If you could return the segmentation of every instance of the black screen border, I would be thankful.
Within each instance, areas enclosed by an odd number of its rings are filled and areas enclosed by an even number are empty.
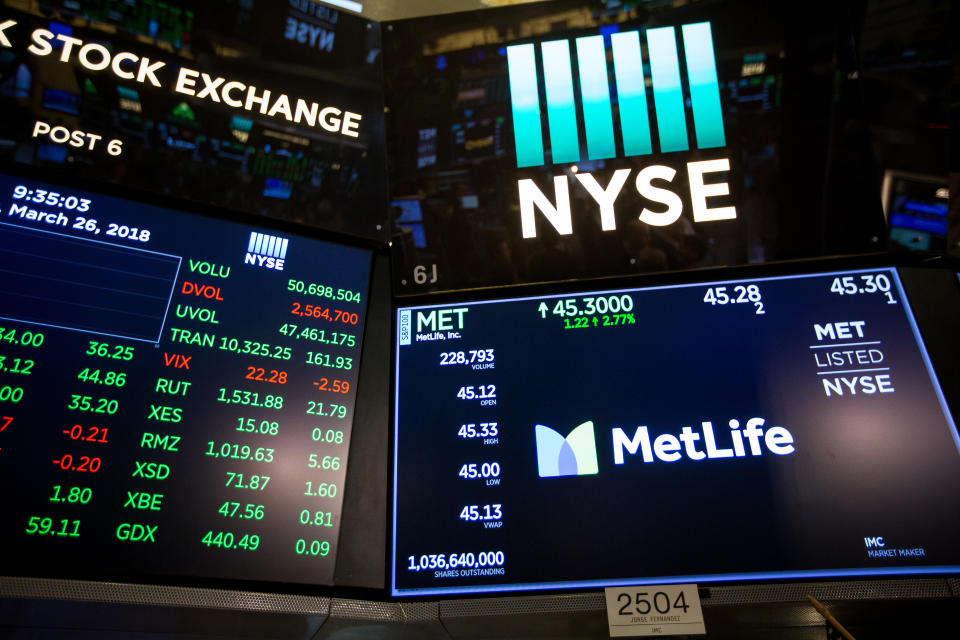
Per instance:
[[[960,260],[950,256],[934,256],[909,253],[878,252],[868,254],[819,257],[745,265],[566,281],[479,288],[395,296],[391,324],[391,356],[388,511],[387,515],[388,537],[385,580],[390,601],[409,602],[426,598],[441,600],[530,596],[591,591],[604,588],[599,583],[587,585],[569,582],[513,585],[492,585],[488,588],[454,590],[428,589],[410,589],[398,592],[394,574],[396,557],[395,512],[396,492],[396,427],[398,358],[399,354],[397,316],[401,308],[454,304],[619,290],[721,282],[882,268],[894,268],[908,303],[907,315],[924,357],[925,363],[935,376],[933,381],[960,431],[960,364],[955,364],[937,350],[948,338],[920,318],[917,312],[916,273],[925,270],[950,271],[960,279]],[[948,571],[925,571],[911,572],[906,568],[894,574],[872,574],[805,576],[793,577],[783,575],[743,574],[736,577],[697,582],[702,587],[717,585],[760,585],[782,582],[794,583],[899,580],[956,576],[960,574]],[[960,295],[952,291],[952,310],[960,324]],[[913,270],[913,278],[905,274],[904,270]],[[960,342],[959,336],[948,342]]]
[[[273,218],[143,191],[111,183],[82,178],[18,163],[0,160],[0,174],[89,192],[93,194],[120,199],[142,205],[169,209],[176,212],[236,224],[275,230],[310,239],[367,251],[369,265],[367,283],[367,314],[371,306],[370,294],[374,281],[375,258],[386,253],[388,245],[383,242]],[[193,587],[223,590],[323,597],[348,597],[362,599],[381,599],[384,589],[364,587],[299,583],[143,573],[118,574],[109,572],[71,572],[56,568],[58,557],[51,556],[49,560],[28,573],[19,572],[14,574],[0,569],[0,576],[46,579],[120,583],[150,586]],[[365,361],[370,359],[366,345],[368,325],[365,321],[358,372],[359,376],[363,374]],[[333,575],[335,582],[338,574],[340,544]],[[357,404],[362,400],[363,390],[358,387]],[[341,520],[341,539],[347,533]],[[352,445],[348,457],[348,471],[350,458],[354,453]],[[351,487],[344,487],[345,496]]]

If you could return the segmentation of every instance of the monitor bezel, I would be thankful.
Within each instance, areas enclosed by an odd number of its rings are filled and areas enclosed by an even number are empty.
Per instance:
[[[426,598],[442,600],[554,595],[604,589],[602,584],[577,584],[573,582],[511,585],[474,591],[465,586],[463,590],[419,589],[398,591],[394,578],[395,547],[396,543],[394,506],[396,501],[396,394],[399,352],[397,318],[401,309],[573,294],[587,294],[618,290],[703,284],[798,275],[890,268],[895,270],[908,303],[907,313],[923,354],[946,406],[954,416],[960,413],[960,393],[946,389],[934,358],[930,358],[927,336],[917,321],[900,269],[908,267],[954,271],[960,275],[960,260],[949,256],[934,256],[909,253],[877,252],[866,254],[820,257],[755,264],[588,279],[513,285],[395,296],[391,324],[391,363],[390,402],[391,422],[389,431],[388,546],[385,583],[391,601],[408,602]],[[852,574],[816,575],[789,577],[775,572],[746,574],[714,580],[692,579],[701,587],[732,585],[756,586],[774,583],[889,581],[958,576],[960,571],[938,570],[910,572],[908,567],[906,571],[890,574]]]
[[[54,170],[3,160],[0,164],[0,174],[124,200],[137,204],[168,209],[181,213],[235,224],[275,230],[292,235],[368,252],[367,292],[373,285],[375,258],[379,255],[386,255],[389,247],[387,243],[302,224],[230,209],[161,194],[155,194],[108,182],[70,175]],[[53,562],[44,564],[41,570],[13,574],[3,571],[0,580],[7,578],[44,579],[139,586],[197,587],[222,591],[324,597],[346,597],[362,599],[377,599],[382,597],[384,589],[375,588],[242,579],[144,573],[74,572],[51,569]],[[365,322],[358,365],[358,376],[364,367],[368,323]],[[355,402],[360,402],[360,388]],[[366,305],[369,310],[369,292]]]

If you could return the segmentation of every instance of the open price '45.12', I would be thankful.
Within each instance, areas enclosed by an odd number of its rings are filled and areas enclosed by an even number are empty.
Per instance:
[[[477,385],[461,386],[455,397],[463,400],[486,399],[491,399],[496,398],[496,385],[491,384],[487,385]]]

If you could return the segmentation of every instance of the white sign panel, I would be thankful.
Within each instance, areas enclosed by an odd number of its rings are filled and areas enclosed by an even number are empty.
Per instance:
[[[653,585],[606,588],[605,593],[610,637],[684,635],[706,634],[699,595],[696,584],[677,584],[673,585]]]

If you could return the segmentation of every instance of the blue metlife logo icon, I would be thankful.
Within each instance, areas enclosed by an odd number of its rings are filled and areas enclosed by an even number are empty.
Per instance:
[[[716,64],[710,22],[700,22],[680,26],[697,147],[701,149],[725,147],[725,139]],[[675,27],[645,29],[660,153],[689,150],[686,115]],[[576,37],[575,44],[582,113],[588,161],[617,157],[604,35]],[[644,69],[641,51],[640,31],[615,32],[610,36],[622,142],[626,157],[653,154]],[[552,164],[573,163],[582,161],[569,39],[540,42]],[[507,46],[507,56],[517,162],[518,168],[545,165],[535,44]]]
[[[289,241],[288,239],[256,232],[251,232],[245,257],[244,264],[249,264],[279,271],[283,270]]]
[[[718,149],[726,146],[718,77],[710,22],[699,22],[680,26],[687,81],[682,78],[677,34],[675,27],[660,27],[643,30],[648,60],[643,59],[640,31],[616,32],[609,37],[619,124],[619,143],[614,128],[613,103],[605,35],[582,36],[574,40],[579,91],[575,93],[574,70],[570,40],[551,40],[539,44],[550,147],[550,164],[581,163],[580,121],[585,132],[587,161],[598,161],[617,157],[619,144],[627,157],[653,155],[654,149],[651,115],[656,118],[658,153],[689,151],[687,91],[698,149]],[[570,188],[572,182],[582,187],[598,206],[601,231],[614,231],[617,227],[616,203],[634,169],[634,182],[640,202],[629,205],[641,222],[653,226],[670,226],[687,210],[693,224],[737,219],[736,206],[716,199],[730,195],[730,157],[719,157],[686,161],[686,181],[675,181],[679,171],[662,160],[641,166],[598,163],[613,173],[593,175],[593,169],[571,167],[553,176],[552,189],[538,177],[517,177],[518,199],[522,238],[537,238],[537,210],[560,236],[574,233]],[[543,141],[537,47],[534,43],[506,47],[518,168],[547,165]],[[653,115],[648,108],[647,83],[652,87]],[[642,205],[647,201],[660,204],[652,210]],[[677,191],[685,188],[689,197],[682,198]]]
[[[537,453],[538,471],[540,477],[550,477],[588,475],[598,474],[598,466],[593,421],[587,421],[576,427],[565,437],[550,427],[538,424],[535,428],[535,433]]]

